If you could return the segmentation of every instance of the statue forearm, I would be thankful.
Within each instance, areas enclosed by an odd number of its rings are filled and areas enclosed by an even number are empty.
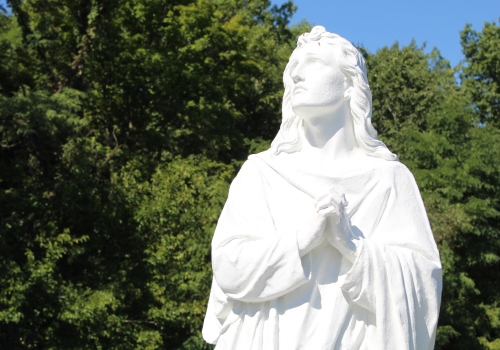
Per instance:
[[[221,289],[232,299],[250,302],[260,302],[274,299],[300,286],[309,280],[303,267],[296,240],[292,234],[265,239],[251,240],[247,238],[236,238],[213,249],[213,268],[215,277]]]

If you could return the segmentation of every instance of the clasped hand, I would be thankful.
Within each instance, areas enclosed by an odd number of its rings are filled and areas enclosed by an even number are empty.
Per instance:
[[[315,207],[316,213],[305,229],[300,231],[298,238],[299,249],[302,256],[306,254],[313,249],[323,243],[325,239],[334,247],[340,251],[346,258],[353,262],[356,256],[356,245],[353,240],[354,238],[349,221],[346,214],[346,208],[348,203],[344,195],[332,187],[329,191],[315,199]]]

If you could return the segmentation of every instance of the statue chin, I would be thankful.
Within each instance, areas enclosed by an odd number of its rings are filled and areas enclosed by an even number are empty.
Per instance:
[[[434,346],[442,286],[441,263],[418,187],[411,173],[378,138],[371,124],[371,98],[363,58],[351,43],[321,27],[314,27],[311,32],[301,36],[284,73],[283,122],[277,136],[269,150],[249,157],[233,181],[226,204],[220,216],[212,242],[212,264],[214,276],[203,331],[204,339],[219,349],[430,349]]]
[[[302,103],[292,104],[292,109],[294,114],[300,118],[305,121],[309,121],[324,119],[326,118],[328,121],[332,121],[339,117],[337,115],[344,113],[350,113],[348,101],[338,101],[340,102],[330,104],[306,103],[307,102]],[[329,127],[325,124],[325,128]]]

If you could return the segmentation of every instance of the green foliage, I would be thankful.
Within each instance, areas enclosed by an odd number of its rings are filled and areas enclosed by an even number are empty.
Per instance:
[[[282,72],[295,35],[288,27],[288,19],[295,9],[290,3],[271,8],[269,1],[123,1],[9,1],[15,16],[0,15],[0,140],[0,207],[0,343],[7,348],[102,349],[208,349],[200,334],[211,280],[210,240],[235,169],[231,164],[241,164],[253,141],[269,139],[280,122]]]
[[[12,1],[14,12],[26,21],[21,22],[26,43],[39,57],[39,72],[53,91],[68,86],[88,93],[87,111],[92,118],[93,127],[109,133],[99,135],[101,143],[109,145],[118,142],[124,153],[120,163],[124,165],[129,157],[146,152],[158,160],[169,160],[176,154],[202,153],[227,162],[234,158],[242,158],[247,153],[241,141],[244,137],[272,137],[280,122],[282,72],[293,41],[293,35],[286,25],[294,9],[288,2],[279,8],[268,9],[269,1],[204,0],[192,1],[131,0],[124,2],[64,0],[47,2],[41,7],[37,1]],[[148,170],[154,169],[154,164],[147,164]]]
[[[171,348],[186,348],[201,349],[204,343],[200,334],[212,277],[210,261],[210,243],[213,232],[227,195],[229,181],[234,177],[234,168],[199,157],[191,156],[186,159],[176,158],[165,167],[160,167],[149,183],[139,183],[134,175],[134,165],[127,166],[131,170],[118,181],[129,194],[129,200],[139,208],[136,213],[137,233],[145,241],[144,260],[149,276],[148,281],[144,284],[151,299],[151,306],[147,312],[148,317],[155,326],[158,336]],[[164,333],[158,330],[169,330]]]
[[[74,114],[80,107],[82,94],[72,90],[66,89],[52,96],[42,93],[17,94],[12,98],[2,98],[0,113],[2,120],[2,168],[9,170],[1,178],[3,191],[0,200],[2,210],[0,304],[0,339],[11,348],[29,347],[82,348],[155,348],[159,347],[200,349],[202,342],[199,335],[211,278],[209,259],[211,235],[223,204],[234,168],[201,157],[177,158],[158,169],[149,182],[143,182],[137,164],[131,163],[113,174],[109,181],[100,177],[94,159],[102,150],[89,137],[78,137],[78,131],[86,126],[85,120]]]
[[[486,23],[481,33],[477,32],[468,24],[461,33],[461,40],[466,61],[463,73],[464,84],[471,95],[472,100],[477,111],[478,120],[482,123],[490,123],[495,124],[498,128],[500,121],[500,27],[493,23]]]
[[[292,3],[271,7],[268,0],[136,0],[118,1],[96,0],[10,0],[13,16],[0,12],[0,256],[0,344],[9,349],[41,348],[66,349],[208,349],[200,334],[211,279],[210,241],[231,180],[248,153],[266,150],[279,127],[282,90],[282,73],[297,34],[309,29],[306,21],[290,28],[288,22],[295,9]],[[436,345],[438,349],[495,349],[500,347],[500,296],[498,288],[500,257],[500,176],[499,83],[500,31],[496,23],[487,23],[480,33],[467,26],[462,33],[465,65],[452,69],[436,50],[428,54],[414,43],[401,48],[396,44],[372,54],[365,52],[374,99],[372,119],[382,138],[413,172],[420,187],[439,248],[444,268],[443,298]]]
[[[468,26],[463,35],[467,59],[461,86],[454,80],[456,70],[450,68],[448,62],[442,58],[436,49],[429,55],[413,43],[400,49],[397,44],[390,48],[383,48],[374,55],[366,54],[370,83],[374,98],[373,121],[390,149],[396,152],[413,173],[419,185],[440,250],[444,273],[443,297],[436,344],[437,349],[473,349],[496,348],[500,336],[497,316],[500,297],[497,285],[500,261],[500,166],[497,161],[500,155],[500,132],[491,109],[498,101],[494,97],[498,67],[493,71],[500,52],[498,27],[486,24],[483,34],[473,33]]]
[[[0,75],[2,78],[0,81],[0,94],[9,96],[17,92],[23,85],[28,86],[34,86],[36,77],[33,70],[35,65],[35,62],[30,55],[30,51],[21,44],[21,31],[14,17],[7,16],[0,13]]]
[[[2,14],[0,17],[0,26],[1,30],[0,37],[0,41],[4,41],[15,44],[19,44],[22,40],[22,34],[21,30],[16,21],[15,17],[9,16]]]

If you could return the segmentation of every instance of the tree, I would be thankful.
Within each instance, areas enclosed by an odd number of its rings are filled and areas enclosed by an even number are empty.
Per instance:
[[[495,24],[495,22],[490,23],[486,22],[481,33],[472,29],[471,25],[467,25],[461,33],[461,41],[465,58],[465,64],[462,77],[465,87],[471,95],[472,100],[480,123],[491,123],[498,127],[500,122],[500,58],[498,53],[500,52],[500,27]]]
[[[264,0],[179,1],[175,2],[131,0],[122,3],[111,1],[50,1],[42,6],[36,1],[11,1],[12,5],[23,29],[25,40],[38,54],[42,71],[50,88],[55,91],[63,87],[74,88],[89,93],[86,108],[95,126],[108,132],[102,135],[102,143],[114,148],[117,141],[122,153],[154,153],[157,159],[167,160],[176,154],[204,153],[227,162],[234,158],[242,158],[247,148],[240,140],[258,137],[270,138],[279,124],[281,77],[288,49],[293,41],[293,36],[286,26],[294,8],[290,3],[268,10],[269,2]]]
[[[98,0],[10,0],[13,15],[0,13],[0,267],[0,342],[7,348],[54,348],[59,349],[112,348],[122,349],[151,348],[193,349],[208,348],[199,334],[210,281],[210,239],[230,182],[249,150],[260,151],[273,138],[281,120],[282,73],[297,34],[307,29],[307,22],[289,29],[289,20],[295,9],[292,3],[271,7],[268,0],[130,0],[120,1]],[[500,137],[498,116],[500,31],[495,23],[487,23],[480,33],[467,26],[461,34],[466,63],[452,70],[436,49],[429,54],[415,44],[400,48],[397,44],[366,56],[374,103],[373,121],[382,139],[414,173],[425,203],[442,258],[444,270],[444,290],[436,349],[498,349],[500,336],[499,255],[500,199]],[[461,72],[460,84],[454,77]]]
[[[281,77],[288,49],[293,43],[294,35],[287,25],[294,8],[289,2],[278,8],[263,0],[180,1],[167,3],[158,0],[100,1],[55,1],[11,0],[10,4],[15,17],[2,13],[0,40],[1,52],[0,113],[0,168],[1,204],[0,251],[0,338],[2,345],[12,349],[33,348],[79,349],[90,348],[144,349],[161,348],[201,349],[208,346],[201,340],[200,332],[211,276],[209,261],[211,235],[232,175],[251,147],[258,147],[274,133],[280,121]]]
[[[442,259],[444,276],[442,304],[436,344],[437,349],[472,349],[495,348],[498,344],[498,292],[495,286],[498,280],[499,230],[499,166],[491,159],[497,159],[500,142],[498,129],[493,126],[493,118],[485,119],[483,111],[488,109],[491,94],[477,93],[478,77],[491,74],[478,67],[491,67],[483,62],[469,61],[463,72],[476,72],[465,81],[460,86],[454,78],[455,72],[436,50],[427,55],[413,43],[400,49],[397,45],[379,50],[375,55],[366,54],[370,82],[374,98],[373,122],[381,133],[381,137],[412,171],[420,188]],[[492,57],[494,43],[487,45],[488,53],[477,52],[476,57]],[[472,100],[470,96],[483,96],[482,102]],[[490,79],[486,78],[481,82],[491,88]],[[479,47],[477,42],[468,42],[468,47]],[[496,32],[491,27],[484,27],[487,32]],[[472,36],[466,35],[471,41]]]

